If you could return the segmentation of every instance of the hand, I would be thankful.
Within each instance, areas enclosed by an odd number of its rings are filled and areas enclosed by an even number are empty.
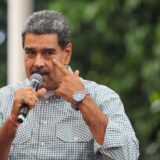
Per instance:
[[[69,102],[72,102],[72,97],[73,93],[77,91],[81,91],[84,90],[84,86],[80,80],[79,75],[79,71],[77,70],[73,73],[70,72],[64,65],[60,63],[57,59],[56,60],[54,57],[52,61],[55,66],[59,71],[60,73],[61,71],[61,78],[59,82],[58,83],[57,89],[55,91],[56,95],[58,95],[62,97],[64,99]]]
[[[46,89],[43,88],[37,91],[39,92],[37,92],[31,87],[25,87],[27,88],[23,88],[16,90],[14,97],[13,104],[11,112],[11,115],[14,120],[17,121],[18,115],[19,115],[20,107],[24,104],[28,105],[29,109],[35,108],[34,107],[38,99],[38,97],[40,97],[44,96],[45,92],[46,94]]]

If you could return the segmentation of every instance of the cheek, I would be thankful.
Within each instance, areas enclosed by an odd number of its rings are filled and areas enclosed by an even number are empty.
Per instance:
[[[30,73],[33,65],[33,61],[31,60],[25,59],[25,68],[27,76],[30,76]]]
[[[65,55],[64,54],[66,53],[60,53],[62,54],[55,55],[55,58],[60,62],[63,64],[65,64]]]

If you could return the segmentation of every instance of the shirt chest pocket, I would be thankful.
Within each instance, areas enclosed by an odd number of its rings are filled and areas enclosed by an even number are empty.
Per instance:
[[[31,137],[32,128],[30,124],[30,123],[23,122],[25,123],[23,124],[18,128],[15,139],[14,138],[13,144],[24,144],[28,143]]]
[[[75,143],[76,142],[78,143],[83,142],[81,143],[88,142],[92,142],[90,141],[94,139],[93,138],[88,127],[88,126],[83,123],[79,123],[75,124],[67,123],[61,123],[56,125],[56,137],[60,140],[64,142],[68,142],[72,143],[71,142]]]

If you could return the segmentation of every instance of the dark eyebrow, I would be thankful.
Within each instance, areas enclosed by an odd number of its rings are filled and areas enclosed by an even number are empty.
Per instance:
[[[41,50],[44,52],[53,52],[57,51],[53,48],[45,48]]]
[[[26,51],[36,51],[34,50],[36,49],[27,47],[23,49]]]
[[[42,52],[53,52],[57,51],[53,48],[46,48],[42,49]],[[33,48],[27,47],[23,49],[26,51],[35,51],[37,49]]]

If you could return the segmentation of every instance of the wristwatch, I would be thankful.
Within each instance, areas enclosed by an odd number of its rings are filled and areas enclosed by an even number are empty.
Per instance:
[[[72,108],[76,110],[79,110],[77,104],[83,101],[85,97],[85,96],[89,94],[90,93],[85,90],[82,91],[77,91],[73,93],[72,98]]]

